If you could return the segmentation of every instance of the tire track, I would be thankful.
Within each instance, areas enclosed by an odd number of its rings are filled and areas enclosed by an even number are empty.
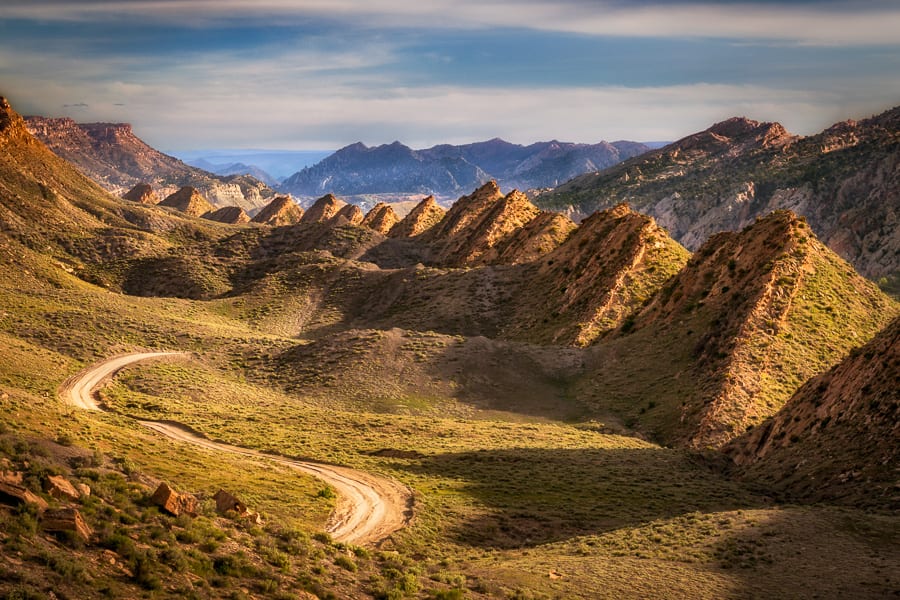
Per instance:
[[[412,510],[412,494],[408,488],[394,480],[346,467],[280,457],[255,450],[213,441],[198,435],[183,425],[172,422],[137,420],[140,424],[173,440],[220,452],[225,452],[274,462],[321,479],[333,487],[338,492],[338,500],[326,529],[335,541],[364,545],[375,545],[408,524]],[[124,367],[141,362],[164,358],[189,357],[188,353],[172,352],[150,352],[114,356],[91,366],[65,381],[59,391],[61,398],[67,403],[82,409],[97,411],[102,410],[97,400],[97,390]]]

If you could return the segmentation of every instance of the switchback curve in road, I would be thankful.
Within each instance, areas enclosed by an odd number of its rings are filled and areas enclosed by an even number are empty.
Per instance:
[[[333,487],[338,493],[337,503],[326,528],[335,541],[364,545],[378,543],[408,524],[412,505],[412,494],[408,488],[394,480],[346,467],[288,458],[210,440],[195,433],[185,426],[169,421],[164,422],[139,420],[142,425],[172,439],[215,451],[241,455],[271,461],[319,478]],[[86,410],[102,410],[97,400],[97,390],[124,367],[135,363],[168,357],[190,357],[188,353],[170,352],[148,352],[114,356],[91,366],[65,381],[60,389],[60,395],[65,402]]]

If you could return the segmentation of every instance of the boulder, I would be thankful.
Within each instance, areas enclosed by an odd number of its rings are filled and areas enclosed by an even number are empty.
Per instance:
[[[48,503],[22,486],[0,482],[0,504],[16,507],[25,504],[35,505],[40,510],[44,510],[48,508]]]
[[[59,499],[67,498],[73,500],[78,500],[81,495],[75,488],[71,482],[61,476],[49,475],[44,481],[43,488],[52,497]]]
[[[79,492],[83,496],[91,496],[91,488],[87,484],[81,483],[75,483],[75,487]]]
[[[63,508],[61,509],[54,509],[45,511],[41,518],[41,525],[44,531],[53,533],[64,532],[72,532],[83,539],[84,541],[88,541],[93,533],[91,529],[85,522],[79,511],[73,508]]]
[[[216,509],[219,514],[224,514],[231,510],[237,513],[240,518],[250,520],[258,524],[262,523],[261,515],[257,512],[249,510],[247,506],[233,495],[224,490],[220,489],[214,496],[216,503]]]
[[[248,507],[234,496],[221,488],[213,497],[216,502],[216,509],[219,514],[223,514],[229,511],[233,511],[241,515],[247,511]]]
[[[197,498],[189,494],[177,493],[164,482],[158,486],[151,498],[151,502],[164,510],[174,516],[178,516],[182,514],[186,514],[193,517],[197,516],[199,505]]]

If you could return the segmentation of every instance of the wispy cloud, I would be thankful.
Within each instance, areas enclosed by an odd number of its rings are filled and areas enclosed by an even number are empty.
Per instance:
[[[782,41],[820,45],[900,45],[900,6],[892,2],[741,2],[633,2],[566,0],[431,0],[427,2],[410,2],[404,0],[264,0],[134,0],[73,2],[68,0],[5,0],[3,10],[4,17],[55,21],[74,20],[115,20],[139,18],[199,27],[212,22],[250,18],[279,24],[313,18],[348,23],[355,27],[438,28],[515,28],[622,37],[692,37]]]

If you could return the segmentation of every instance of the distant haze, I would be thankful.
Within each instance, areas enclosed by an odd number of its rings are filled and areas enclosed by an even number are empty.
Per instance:
[[[207,150],[168,151],[169,154],[189,163],[201,160],[216,164],[242,163],[246,165],[258,167],[276,179],[282,179],[289,176],[307,166],[313,165],[330,155],[333,151],[321,150],[307,150],[293,151],[256,149],[252,150],[218,149],[205,149]]]

